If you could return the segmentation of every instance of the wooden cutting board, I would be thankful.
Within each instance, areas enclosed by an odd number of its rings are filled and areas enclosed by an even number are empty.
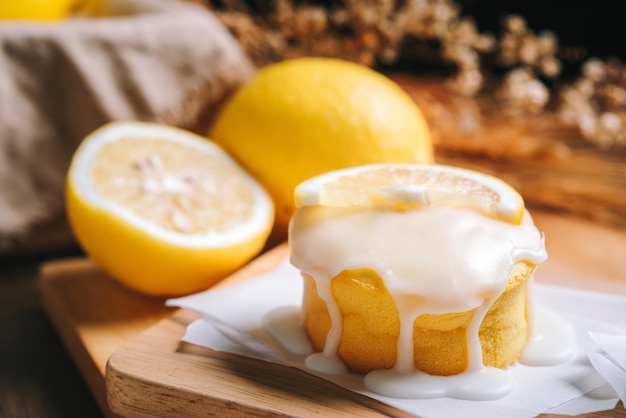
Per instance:
[[[213,351],[181,342],[181,338],[188,324],[196,318],[190,311],[165,308],[163,300],[144,297],[123,288],[86,259],[67,259],[42,265],[41,278],[42,296],[48,313],[104,412],[108,416],[152,416],[169,417],[192,416],[333,416],[342,415],[359,417],[408,416],[393,408],[349,391],[295,369]],[[626,253],[626,230],[611,229],[578,219],[543,213],[534,213],[536,223],[545,233],[550,259],[537,271],[538,282],[573,286],[587,289],[626,294],[626,270],[621,263]],[[287,246],[283,244],[266,253],[220,284],[224,286],[247,279],[273,268],[287,255]],[[626,412],[621,402],[615,410],[586,415],[590,417],[626,417]]]

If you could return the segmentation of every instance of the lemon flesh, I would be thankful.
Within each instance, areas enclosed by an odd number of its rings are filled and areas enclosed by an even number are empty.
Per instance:
[[[250,185],[237,177],[238,169],[225,161],[210,159],[192,148],[182,147],[178,144],[155,138],[137,138],[127,137],[103,145],[94,159],[91,175],[95,191],[112,204],[129,211],[146,222],[155,224],[166,231],[197,236],[218,234],[235,229],[253,215],[255,192]]]

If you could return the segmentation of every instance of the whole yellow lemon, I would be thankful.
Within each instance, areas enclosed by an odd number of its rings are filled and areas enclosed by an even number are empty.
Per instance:
[[[228,100],[217,115],[209,136],[223,147],[263,184],[273,199],[276,207],[276,230],[280,236],[285,233],[291,216],[295,210],[294,189],[302,181],[327,171],[373,163],[434,163],[433,148],[429,129],[421,111],[407,93],[393,81],[371,68],[339,59],[310,57],[283,61],[263,68]]]

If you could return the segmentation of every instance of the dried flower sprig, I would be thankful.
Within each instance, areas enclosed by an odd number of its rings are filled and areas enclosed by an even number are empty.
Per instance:
[[[626,73],[626,69],[620,62],[614,61],[605,62],[597,58],[593,58],[584,63],[581,77],[570,86],[565,87],[560,93],[561,103],[558,110],[558,115],[562,121],[569,125],[577,127],[585,138],[604,149],[617,145],[626,145]]]

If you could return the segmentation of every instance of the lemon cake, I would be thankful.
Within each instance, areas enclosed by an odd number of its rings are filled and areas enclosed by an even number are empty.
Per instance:
[[[472,171],[445,166],[384,164],[364,166],[324,174],[300,184],[296,190],[297,209],[290,223],[289,238],[291,263],[302,272],[304,283],[303,307],[304,327],[315,349],[328,359],[336,359],[353,372],[364,373],[382,369],[394,369],[403,373],[424,372],[430,375],[449,376],[489,366],[502,369],[516,362],[524,350],[531,328],[528,287],[536,266],[547,258],[543,236],[537,229],[519,194],[499,179]]]

